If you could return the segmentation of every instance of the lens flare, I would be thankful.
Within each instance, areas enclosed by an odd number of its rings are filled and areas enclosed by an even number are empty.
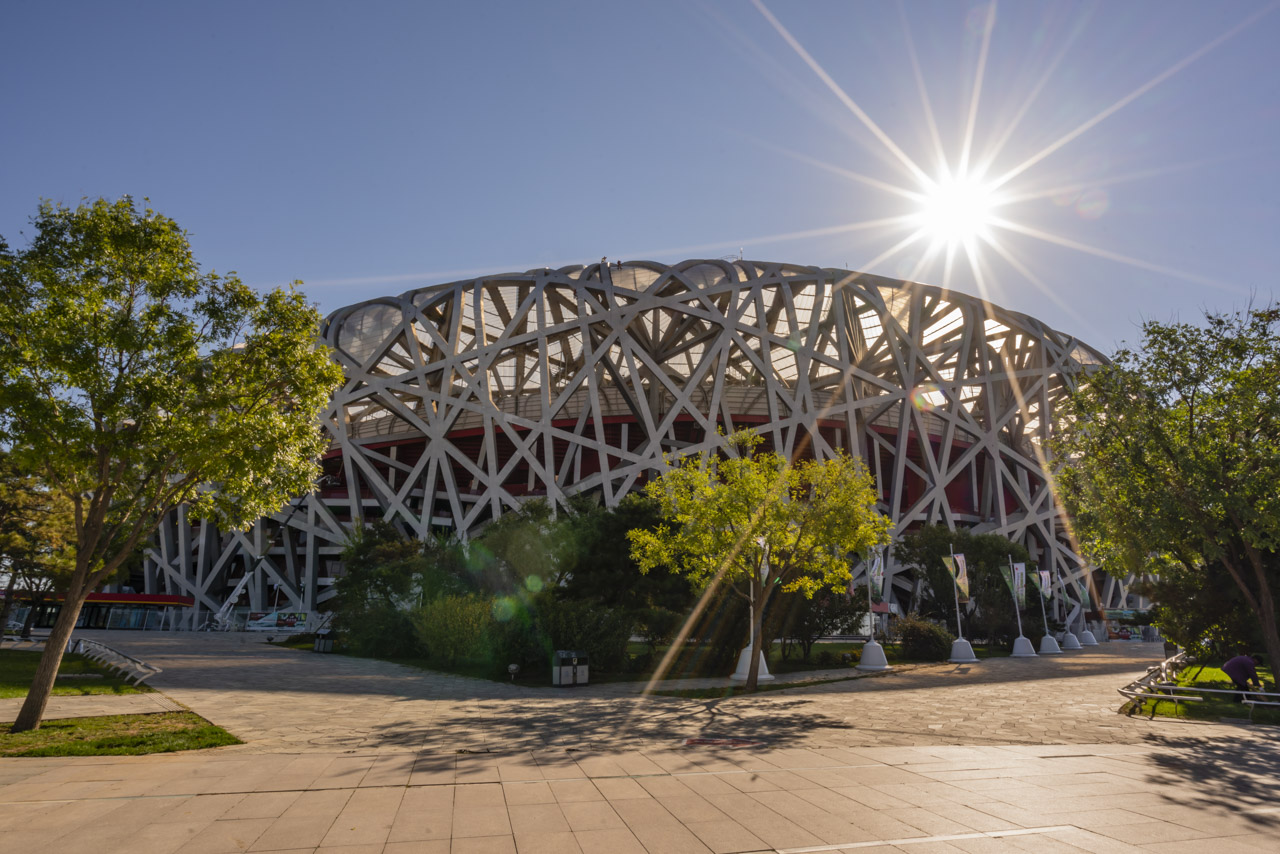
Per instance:
[[[992,187],[972,175],[947,175],[942,177],[924,189],[921,199],[921,207],[917,217],[918,224],[935,243],[950,246],[970,243],[976,238],[988,238],[994,212],[1000,203]]]

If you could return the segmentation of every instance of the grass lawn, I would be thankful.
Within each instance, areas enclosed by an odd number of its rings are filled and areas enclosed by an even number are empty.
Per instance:
[[[54,696],[149,693],[154,690],[144,685],[138,686],[127,684],[125,677],[78,654],[65,654],[62,660],[58,677],[52,692]],[[33,679],[41,653],[37,651],[21,650],[0,650],[0,698],[25,697]]]
[[[242,743],[229,733],[190,711],[165,713],[77,718],[44,721],[39,729],[17,734],[8,732],[8,724],[0,724],[0,757],[135,755],[199,749]]]
[[[1249,720],[1250,716],[1250,706],[1235,702],[1233,695],[1216,695],[1208,694],[1203,702],[1146,701],[1138,711],[1155,715],[1213,721],[1229,718]],[[1217,667],[1192,665],[1183,670],[1179,675],[1177,684],[1188,687],[1229,690],[1235,690],[1230,678]],[[1270,707],[1258,707],[1251,715],[1254,723],[1280,724],[1280,708]],[[1267,667],[1258,667],[1258,673],[1264,684],[1264,691],[1276,692],[1274,676]]]

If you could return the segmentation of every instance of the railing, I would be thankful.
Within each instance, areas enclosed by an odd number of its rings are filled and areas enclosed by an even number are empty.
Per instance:
[[[119,672],[136,685],[142,684],[151,677],[162,672],[161,668],[147,663],[93,640],[79,638],[68,641],[67,652],[82,655]]]
[[[1243,695],[1242,703],[1250,707],[1250,721],[1257,706],[1280,707],[1280,692],[1242,691],[1238,689],[1214,689],[1179,685],[1175,682],[1178,673],[1191,663],[1186,653],[1179,653],[1154,666],[1149,668],[1146,675],[1118,690],[1121,695],[1140,704],[1147,700],[1173,702],[1176,708],[1180,702],[1203,702],[1207,695]]]

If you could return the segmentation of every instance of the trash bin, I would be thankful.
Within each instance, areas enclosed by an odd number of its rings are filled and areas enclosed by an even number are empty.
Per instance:
[[[588,657],[585,651],[557,650],[554,656],[552,664],[552,685],[557,686],[586,685],[588,681]]]
[[[329,629],[321,629],[315,633],[314,647],[313,648],[315,652],[326,653],[332,653],[333,641],[329,636]]]

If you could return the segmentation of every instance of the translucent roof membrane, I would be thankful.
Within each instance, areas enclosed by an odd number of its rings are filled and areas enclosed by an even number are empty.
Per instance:
[[[955,307],[943,317],[927,328],[921,335],[921,343],[926,346],[962,328],[964,324],[964,316],[962,311],[959,307]]]
[[[402,319],[401,310],[396,306],[379,303],[371,303],[354,309],[342,322],[338,338],[338,346],[361,365],[368,361],[398,326]]]

